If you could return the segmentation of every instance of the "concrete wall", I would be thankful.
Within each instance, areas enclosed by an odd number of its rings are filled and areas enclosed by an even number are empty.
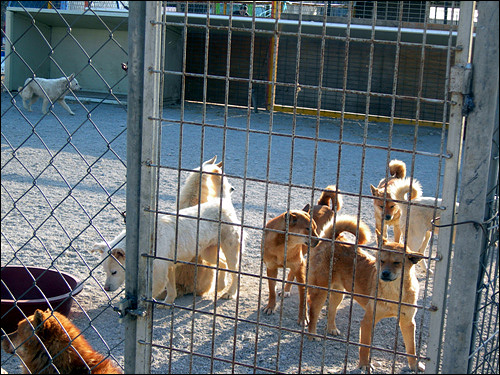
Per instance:
[[[38,30],[32,26],[31,19],[19,13],[6,12],[6,35],[15,47],[12,51],[10,43],[5,40],[5,55],[6,57],[5,84],[9,90],[17,90],[19,86],[23,86],[26,78],[31,77],[35,74],[40,77],[49,77],[50,73],[50,62],[47,58],[50,51],[49,45],[51,32],[49,26],[42,24],[37,25]]]

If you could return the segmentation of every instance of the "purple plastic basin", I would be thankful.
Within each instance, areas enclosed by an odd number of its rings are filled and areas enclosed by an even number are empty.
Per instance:
[[[49,269],[36,267],[11,266],[1,267],[1,328],[7,333],[15,331],[19,321],[25,318],[19,309],[23,311],[26,317],[33,314],[36,309],[46,310],[48,308],[52,308],[68,317],[73,302],[70,293],[74,296],[81,292],[83,287],[79,279],[67,273]],[[17,307],[14,305],[17,300]]]

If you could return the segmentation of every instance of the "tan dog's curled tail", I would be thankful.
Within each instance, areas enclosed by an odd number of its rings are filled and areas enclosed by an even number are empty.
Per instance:
[[[332,222],[327,228],[326,227],[320,235],[320,237],[324,238],[337,239],[342,232],[348,232],[355,236],[358,226],[358,221],[356,217],[351,215],[342,215],[337,217],[337,219],[334,226]],[[368,226],[363,221],[359,221],[359,234],[357,238],[358,239],[357,243],[362,245],[368,243],[371,238],[371,232]],[[332,236],[333,229],[335,229],[335,236]]]
[[[389,166],[389,171],[391,176],[398,179],[402,179],[405,178],[406,174],[406,164],[402,161],[395,159],[394,159],[390,161]]]
[[[420,183],[418,180],[409,178],[404,179],[395,181],[390,187],[390,191],[394,199],[401,201],[406,200],[405,196],[410,190],[410,184],[412,185],[411,188],[412,191],[411,196],[411,200],[418,198],[422,196],[422,188]]]
[[[330,185],[325,188],[325,190],[321,194],[319,199],[318,200],[317,204],[319,205],[323,205],[330,206],[330,201],[332,210],[337,212],[340,211],[343,202],[341,196],[337,193],[337,189],[336,185]]]

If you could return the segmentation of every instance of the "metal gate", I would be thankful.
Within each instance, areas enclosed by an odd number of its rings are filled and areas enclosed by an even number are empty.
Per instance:
[[[375,234],[374,201],[370,186],[389,176],[389,162],[397,158],[406,164],[406,176],[421,183],[424,195],[435,199],[433,229],[423,262],[415,266],[420,289],[416,305],[415,356],[407,353],[399,324],[405,303],[399,301],[397,319],[383,319],[374,326],[370,347],[370,370],[381,373],[405,372],[411,357],[426,366],[426,373],[498,373],[498,3],[466,2],[130,2],[128,13],[128,49],[124,60],[128,85],[125,162],[123,139],[126,130],[111,132],[100,121],[121,122],[118,116],[94,119],[90,110],[84,112],[107,142],[107,151],[88,165],[87,177],[93,178],[106,194],[96,212],[86,213],[83,195],[70,182],[67,195],[85,212],[84,220],[76,209],[60,220],[58,206],[52,207],[48,218],[64,231],[66,219],[90,223],[79,234],[67,233],[68,245],[48,261],[53,265],[72,250],[83,261],[85,282],[94,284],[83,297],[72,296],[85,316],[91,292],[109,299],[103,307],[93,307],[88,319],[75,320],[98,349],[116,358],[126,373],[313,373],[354,371],[359,363],[360,326],[364,311],[348,291],[337,313],[338,336],[327,333],[327,308],[319,315],[317,340],[308,340],[308,327],[298,325],[300,283],[294,280],[287,298],[287,271],[269,277],[263,240],[266,224],[283,213],[314,205],[331,184],[342,199],[342,208],[333,216],[351,215],[369,225],[372,241],[354,248],[375,255],[380,251]],[[36,176],[29,187],[11,168],[15,161],[29,173],[37,164],[19,157],[27,149],[10,144],[15,130],[4,107],[23,113],[14,88],[2,83],[11,104],[5,107],[2,93],[2,268],[18,261],[31,267],[22,254],[35,239],[48,249],[44,224],[34,225],[39,217],[18,206],[24,196],[35,190],[50,203],[46,182]],[[197,175],[202,164],[215,156],[224,180],[234,188],[229,197],[236,217],[219,208],[227,201],[223,185],[212,187],[219,210],[209,218],[198,201],[189,212],[180,210],[187,177]],[[177,269],[194,263],[187,285],[201,283],[202,272],[215,272],[211,291],[200,297],[188,291],[172,302],[152,293],[157,283],[167,283],[165,270],[159,273],[153,267],[172,261]],[[103,264],[114,256],[112,239],[118,234],[122,211],[126,209],[125,287],[112,292],[104,290]],[[183,248],[184,237],[191,236],[197,245],[210,238],[222,250],[229,227],[237,240],[235,265],[229,265],[228,253],[216,251],[215,262],[200,262],[198,245]],[[88,248],[89,227],[105,244],[108,256],[97,261],[77,246],[80,238]],[[13,212],[25,218],[31,238],[12,240]],[[269,280],[276,280],[277,306],[273,314],[268,314]],[[78,131],[61,126],[71,146]],[[114,23],[109,37],[113,44],[121,25]],[[225,298],[232,279],[237,289],[232,298]],[[8,42],[18,48],[10,56],[23,57],[17,40]],[[283,238],[291,237],[291,222],[286,222]],[[126,163],[126,208],[123,198],[125,184],[121,176]],[[43,121],[29,127],[36,138]],[[55,172],[66,177],[65,167],[55,164]],[[174,242],[169,247],[164,241],[169,229]],[[41,166],[51,169],[57,154]],[[200,196],[204,188],[199,181],[193,191]],[[123,100],[110,89],[108,99]],[[315,250],[308,246],[307,267]],[[112,20],[97,11],[96,19]],[[306,276],[306,291],[314,288]],[[100,173],[99,164],[110,163]],[[2,368],[12,358],[2,359]]]

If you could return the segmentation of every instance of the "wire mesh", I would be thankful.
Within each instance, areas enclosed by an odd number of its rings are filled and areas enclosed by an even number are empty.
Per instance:
[[[125,16],[121,22],[110,24],[92,9],[73,11],[60,10],[55,4],[45,2],[39,9],[20,2],[12,2],[6,16],[3,8],[2,19],[6,19],[7,27],[2,29],[2,65],[6,67],[2,75],[2,195],[2,323],[6,321],[8,314],[23,310],[14,304],[6,308],[4,304],[8,287],[17,300],[24,300],[23,294],[31,298],[39,290],[39,308],[59,309],[62,303],[70,302],[70,319],[79,326],[83,335],[99,351],[114,362],[123,363],[123,355],[118,353],[124,342],[119,323],[109,327],[108,320],[117,321],[118,315],[112,308],[117,304],[120,289],[113,293],[105,290],[102,265],[110,255],[101,257],[100,253],[91,251],[94,243],[113,239],[114,233],[113,225],[124,225],[121,212],[125,211],[126,166],[125,162],[126,108],[125,95],[114,93],[126,85],[126,72],[122,70],[119,61],[112,64],[113,75],[108,73],[106,52],[114,51],[126,62],[127,50],[119,31],[128,22]],[[76,288],[83,289],[78,295],[70,293],[59,302],[52,302],[53,292],[59,290],[56,279],[42,290],[43,274],[52,272],[61,275],[68,274],[80,281]],[[33,277],[32,285],[20,293],[7,276],[9,268],[18,266],[38,267],[46,271]],[[51,93],[49,87],[29,79],[35,77],[50,78],[69,77],[73,72],[82,90]],[[29,112],[24,106],[21,91],[34,83],[42,99],[32,105]],[[2,368],[15,373],[20,362],[13,355],[2,355]],[[85,38],[84,22],[90,16],[94,21],[94,40]],[[50,96],[47,113],[43,113],[40,104],[46,95]],[[15,330],[15,326],[2,324],[2,335]],[[100,92],[91,93],[87,80],[100,88]],[[60,105],[62,100],[66,100],[73,116]],[[95,30],[102,32],[99,39]]]

